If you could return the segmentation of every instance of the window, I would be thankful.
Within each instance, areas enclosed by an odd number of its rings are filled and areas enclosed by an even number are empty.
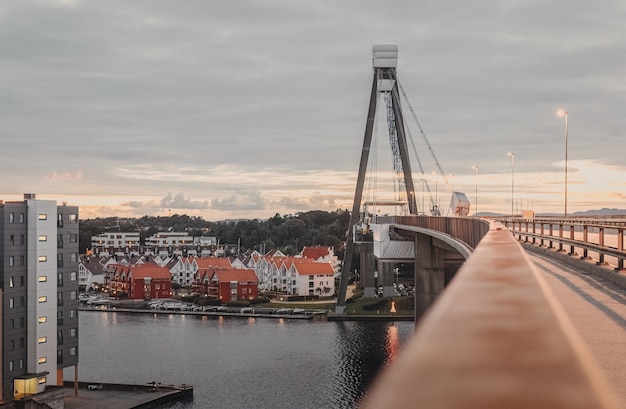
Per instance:
[[[45,357],[39,357],[38,360],[38,364],[42,364],[47,362],[47,357],[43,356]]]
[[[39,214],[38,217],[39,220],[47,220],[47,214]]]
[[[14,245],[15,243],[15,237],[14,235],[10,235],[10,240],[9,238],[10,245]]]
[[[43,343],[46,343],[47,342],[47,338],[46,336],[42,336],[38,338],[38,342],[39,344]]]
[[[20,236],[20,244],[23,245],[25,244],[25,236],[26,235],[22,234]]]
[[[24,360],[22,357],[19,361],[19,368],[22,369],[24,368]]]
[[[47,296],[40,296],[38,297],[38,301],[39,303],[43,303],[47,302]]]
[[[57,311],[57,324],[58,326],[62,326],[63,324],[63,312],[61,311]]]
[[[14,308],[14,298],[9,298],[9,308],[12,308],[10,309]]]
[[[70,318],[76,318],[77,316],[77,310],[75,309],[71,309],[70,312]]]
[[[47,235],[39,235],[38,237],[38,241],[41,242],[46,242],[47,240]]]
[[[72,281],[76,281],[77,277],[76,279],[77,275],[76,272],[70,272],[70,280]]]
[[[38,378],[38,384],[43,384],[47,383],[47,377],[40,377],[42,378]]]
[[[47,276],[43,275],[45,276],[39,276],[38,279],[39,282],[47,282]]]
[[[70,213],[69,218],[70,223],[76,223],[78,219],[78,218],[77,214],[71,214]]]
[[[75,253],[70,253],[70,262],[76,262],[77,260],[77,254]]]
[[[14,287],[14,277],[10,277],[9,280],[9,287],[12,288]]]
[[[14,350],[15,348],[15,343],[13,339],[12,338],[9,342],[9,348],[10,350]]]
[[[13,361],[9,361],[9,366],[8,370],[11,371],[15,370],[14,369],[14,363]]]
[[[19,223],[22,224],[24,223],[24,213],[19,213],[18,218]]]
[[[309,288],[313,288],[314,286],[314,282],[310,281],[312,282],[309,282]]]
[[[63,275],[62,273],[58,273],[57,280],[57,286],[62,287],[63,285]]]
[[[46,323],[47,321],[47,316],[42,316],[38,317],[38,323]]]
[[[70,331],[70,337],[76,337],[77,329],[75,328],[71,328]]]
[[[14,266],[14,256],[9,256],[9,266]]]
[[[63,267],[64,263],[63,262],[63,255],[62,253],[58,253],[57,256],[57,267]]]
[[[76,351],[77,353],[76,349],[78,348],[74,347],[71,347],[69,353],[70,351],[70,355],[72,356],[76,355]]]
[[[70,300],[75,300],[77,298],[77,294],[76,290],[72,290],[71,292],[70,290]]]
[[[77,234],[71,234],[70,233],[69,238],[70,243],[76,243],[77,241]]]
[[[24,255],[20,255],[20,266],[24,266],[25,264],[25,257]]]
[[[41,262],[46,262],[47,260],[47,256],[43,255],[41,255],[38,257],[38,261]]]
[[[9,216],[9,223],[14,223],[14,213],[10,213]]]
[[[63,227],[63,221],[62,214],[58,214],[57,217],[57,226],[59,227]]]
[[[58,292],[57,295],[57,304],[58,306],[62,306],[63,304],[63,294],[62,292]]]

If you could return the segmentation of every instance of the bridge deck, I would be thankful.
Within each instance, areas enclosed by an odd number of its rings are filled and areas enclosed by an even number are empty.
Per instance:
[[[403,408],[426,407],[449,408],[619,408],[618,400],[606,382],[603,374],[535,266],[510,233],[501,227],[490,230],[449,286],[419,324],[416,334],[370,392],[363,408]]]

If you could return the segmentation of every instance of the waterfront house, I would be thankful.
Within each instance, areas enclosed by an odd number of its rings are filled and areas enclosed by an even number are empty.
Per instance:
[[[228,258],[208,257],[195,257],[191,262],[194,270],[193,281],[193,291],[202,294],[209,294],[210,281],[215,269],[229,269],[233,268],[229,259]]]
[[[113,296],[125,294],[129,299],[142,300],[166,298],[171,298],[171,275],[169,270],[165,267],[161,267],[155,264],[149,263],[150,264],[130,265],[126,266],[120,265],[111,265],[107,271],[107,278],[109,280],[110,291]]]
[[[254,270],[244,269],[225,268],[223,269],[216,269],[212,271],[208,293],[209,296],[215,296],[224,303],[239,300],[248,300],[257,298],[258,294],[258,280]]]
[[[330,246],[322,246],[319,245],[315,246],[304,246],[302,251],[299,256],[300,257],[314,260],[318,262],[326,262],[330,263],[333,268],[335,272],[335,276],[338,276],[340,273],[340,262],[338,258],[334,253],[334,247]]]
[[[102,257],[84,256],[80,258],[78,265],[78,286],[80,291],[89,291],[93,289],[101,287],[104,283],[105,272],[105,265],[101,263]]]

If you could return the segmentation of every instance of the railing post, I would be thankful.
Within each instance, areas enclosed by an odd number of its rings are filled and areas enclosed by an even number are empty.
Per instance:
[[[624,242],[623,244],[624,238],[624,229],[619,227],[618,232],[617,248],[619,251],[623,251],[624,249]]]
[[[583,225],[583,243],[588,244],[588,227],[585,223],[585,225]],[[583,259],[587,259],[589,258],[588,253],[588,249],[584,248],[583,251]]]
[[[563,223],[559,223],[559,238],[563,238],[563,231],[564,227]],[[558,251],[561,252],[563,251],[563,244],[560,240],[559,243],[559,247]]]
[[[571,240],[575,240],[575,225],[570,225],[570,238]],[[573,245],[571,245],[569,254],[571,255],[575,255],[575,246]]]

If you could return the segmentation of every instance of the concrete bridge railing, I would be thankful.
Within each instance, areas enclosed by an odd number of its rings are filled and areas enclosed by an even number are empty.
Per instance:
[[[503,225],[495,222],[454,279],[419,323],[415,334],[371,389],[362,406],[366,409],[443,408],[512,408],[557,409],[618,408],[619,404],[605,382],[598,368],[539,274],[530,262],[521,246]]]

